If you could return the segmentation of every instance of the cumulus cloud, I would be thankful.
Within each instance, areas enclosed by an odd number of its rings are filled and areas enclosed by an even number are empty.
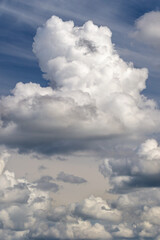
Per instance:
[[[81,177],[72,175],[73,174],[67,174],[63,172],[60,172],[57,177],[56,179],[59,181],[62,181],[67,183],[78,184],[86,183],[87,181],[87,180]]]
[[[146,13],[138,19],[136,21],[136,26],[135,24],[136,29],[134,33],[132,33],[132,36],[138,40],[153,47],[160,48],[160,30],[159,32],[160,26],[160,11],[152,11],[147,13]]]
[[[110,137],[126,135],[130,136],[143,134],[158,131],[159,125],[160,114],[155,102],[144,97],[140,92],[145,88],[145,84],[148,74],[146,69],[138,69],[134,68],[133,64],[124,62],[118,55],[111,41],[111,31],[106,27],[99,27],[95,25],[90,21],[86,23],[81,27],[76,27],[72,21],[64,22],[58,17],[53,16],[42,27],[38,28],[37,33],[34,39],[33,50],[38,59],[40,67],[46,79],[50,81],[50,86],[44,88],[36,84],[32,83],[24,84],[19,82],[12,91],[11,95],[4,97],[0,100],[0,143],[13,148],[17,148],[21,151],[32,151],[50,154],[57,152],[75,151],[81,149],[88,148],[93,141]]]
[[[76,214],[75,205],[56,207],[53,208],[53,201],[50,196],[50,191],[57,191],[58,187],[52,182],[53,180],[50,176],[45,176],[33,183],[29,183],[26,179],[16,179],[14,173],[4,169],[4,166],[0,175],[0,237],[7,240],[14,239],[18,240],[27,239],[64,239],[110,239],[111,235],[105,229],[103,225],[98,222],[92,223],[88,220],[84,220]],[[0,161],[0,166],[4,165],[6,156],[2,153]]]
[[[160,226],[159,215],[160,209],[159,205],[160,197],[160,190],[156,189],[144,190],[121,195],[117,198],[110,200],[109,203],[100,197],[91,196],[79,202],[69,204],[65,206],[54,206],[54,202],[50,195],[50,187],[48,187],[48,192],[42,182],[46,183],[54,181],[51,177],[45,176],[35,183],[28,182],[25,178],[21,179],[17,179],[13,172],[6,170],[4,166],[0,176],[0,238],[8,240],[22,240],[26,239],[30,240],[37,239],[67,239],[78,239],[82,240],[86,239],[95,240],[113,239],[113,240],[125,238],[126,239],[146,239],[149,237],[153,239],[158,239],[160,232]],[[1,154],[0,163],[5,161],[5,155]]]
[[[109,179],[111,186],[112,187],[114,191],[118,192],[124,190],[130,191],[128,190],[133,188],[152,187],[160,187],[160,148],[157,141],[154,139],[149,139],[142,143],[137,152],[136,158],[132,159],[127,158],[125,159],[111,159],[113,158],[103,160],[99,167],[99,171],[101,172],[104,177]]]
[[[115,202],[115,207],[123,212],[123,217],[124,223],[127,219],[127,223],[125,223],[125,226],[129,228],[129,229],[133,231],[135,239],[147,239],[149,238],[154,239],[158,238],[159,232],[160,232],[160,228],[158,218],[159,206],[160,194],[160,190],[158,189],[146,189],[148,190],[143,190],[123,195],[120,196]]]
[[[34,187],[34,184],[30,183],[25,179],[16,179],[14,173],[7,170],[3,170],[0,175],[0,200],[1,204],[0,211],[0,235],[2,239],[24,239],[24,237],[27,237],[32,228],[33,224],[37,221],[37,217],[41,215],[43,216],[43,212],[50,206],[51,202],[49,195],[49,193],[44,192]],[[0,161],[0,163],[4,162],[4,157],[2,154]]]
[[[134,237],[134,233],[132,229],[127,226],[127,223],[123,224],[121,224],[117,225],[114,229],[113,227],[113,235],[114,237],[123,238],[132,238]]]
[[[75,208],[74,213],[75,213],[85,219],[94,219],[105,220],[109,222],[119,222],[121,219],[121,212],[115,209],[111,209],[107,203],[102,199],[100,197],[94,198],[96,197],[92,196],[87,199],[86,199],[82,202],[75,205]]]
[[[14,173],[3,169],[0,176],[0,201],[1,205],[0,210],[0,237],[7,240],[14,239],[18,240],[27,239],[92,239],[112,239],[112,232],[110,232],[112,223],[119,223],[121,219],[121,213],[119,210],[113,209],[102,198],[92,196],[83,200],[82,202],[70,204],[66,206],[59,206],[57,207],[53,206],[53,200],[50,195],[50,193],[53,189],[53,180],[50,176],[45,176],[33,183],[28,182],[26,179],[16,179]],[[5,162],[5,155],[1,155],[0,163]]]

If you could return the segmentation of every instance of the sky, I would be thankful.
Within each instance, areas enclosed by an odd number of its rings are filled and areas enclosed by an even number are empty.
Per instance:
[[[119,240],[130,239],[139,240],[160,239],[160,115],[159,79],[160,71],[160,0],[149,1],[145,0],[80,0],[33,0],[1,0],[0,5],[0,119],[0,239],[13,240],[91,240],[108,239]]]

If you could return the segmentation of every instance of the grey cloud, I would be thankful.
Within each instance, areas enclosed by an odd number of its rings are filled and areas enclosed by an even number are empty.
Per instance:
[[[40,165],[38,169],[41,171],[43,171],[47,169],[44,165]]]
[[[3,168],[0,177],[0,183],[1,196],[7,196],[8,192],[10,191],[9,201],[5,201],[0,206],[0,238],[8,240],[21,240],[26,239],[30,240],[47,239],[55,239],[60,240],[64,239],[71,240],[80,240],[89,239],[87,240],[111,239],[115,240],[120,239],[149,239],[148,237],[155,239],[160,235],[159,215],[160,211],[159,203],[160,199],[160,190],[156,189],[144,190],[121,195],[118,199],[112,200],[108,203],[100,197],[91,196],[79,202],[70,204],[65,206],[53,206],[53,199],[49,197],[50,186],[46,192],[46,186],[42,185],[42,182],[47,184],[53,182],[53,178],[49,176],[44,176],[35,183],[34,184],[29,182],[25,179],[16,179],[13,173]],[[20,196],[27,196],[26,201],[19,201]],[[1,154],[0,162],[2,167],[4,160]]]
[[[34,182],[36,184],[36,188],[40,189],[44,191],[50,191],[57,192],[59,189],[59,185],[53,182],[55,180],[50,176],[42,176],[42,177]]]
[[[67,174],[63,172],[60,172],[57,176],[56,180],[57,179],[59,181],[61,181],[73,184],[79,184],[86,183],[87,181],[87,180],[81,177],[72,175],[73,174]]]
[[[140,188],[147,188],[156,187],[160,187],[160,178],[159,174],[157,175],[147,175],[133,176],[131,177],[129,182],[127,183],[126,181],[125,186],[126,187],[131,188],[129,187]]]
[[[93,41],[90,41],[86,39],[83,39],[81,38],[78,43],[78,46],[82,47],[86,47],[88,51],[88,53],[93,52],[93,53],[97,51],[97,49]],[[85,54],[87,54],[86,52]]]
[[[66,161],[66,158],[65,157],[57,156],[57,158],[56,159],[60,161]]]
[[[126,158],[116,159],[112,158],[106,159],[99,165],[99,170],[105,178],[108,178],[111,186],[111,191],[118,193],[131,191],[137,188],[145,188],[160,187],[160,147],[155,139],[149,139],[140,145],[135,156],[131,158]]]

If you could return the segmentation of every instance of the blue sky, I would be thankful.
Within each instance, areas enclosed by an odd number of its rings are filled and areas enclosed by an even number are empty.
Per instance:
[[[147,83],[149,87],[145,92],[145,93],[158,98],[159,79],[159,68],[155,67],[148,59],[154,59],[154,55],[158,59],[160,54],[152,49],[148,48],[142,42],[141,44],[133,40],[129,35],[134,28],[135,20],[147,12],[159,10],[160,6],[160,2],[157,0],[150,1],[142,0],[138,1],[134,0],[129,1],[123,0],[107,1],[109,0],[94,0],[82,1],[80,2],[76,0],[70,1],[55,1],[22,1],[2,0],[0,6],[1,11],[0,18],[0,25],[1,29],[0,36],[0,59],[1,63],[0,67],[1,77],[0,79],[1,83],[1,94],[8,94],[10,90],[15,86],[16,82],[22,81],[23,82],[34,82],[39,83],[43,86],[46,86],[46,82],[43,78],[36,59],[32,51],[32,47],[33,39],[35,35],[37,27],[42,25],[50,16],[57,15],[64,20],[74,20],[75,24],[82,25],[86,20],[90,20],[99,25],[107,25],[113,33],[112,40],[115,44],[117,49],[124,60],[131,61],[138,67],[148,67],[150,74]]]

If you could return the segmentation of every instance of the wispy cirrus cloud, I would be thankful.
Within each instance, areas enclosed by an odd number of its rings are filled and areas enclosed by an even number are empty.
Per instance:
[[[23,49],[23,47],[17,46],[13,44],[3,43],[1,43],[0,50],[0,54],[2,54],[15,57],[18,58],[25,59],[31,61],[36,61],[36,59],[32,52],[30,52],[30,50]]]

